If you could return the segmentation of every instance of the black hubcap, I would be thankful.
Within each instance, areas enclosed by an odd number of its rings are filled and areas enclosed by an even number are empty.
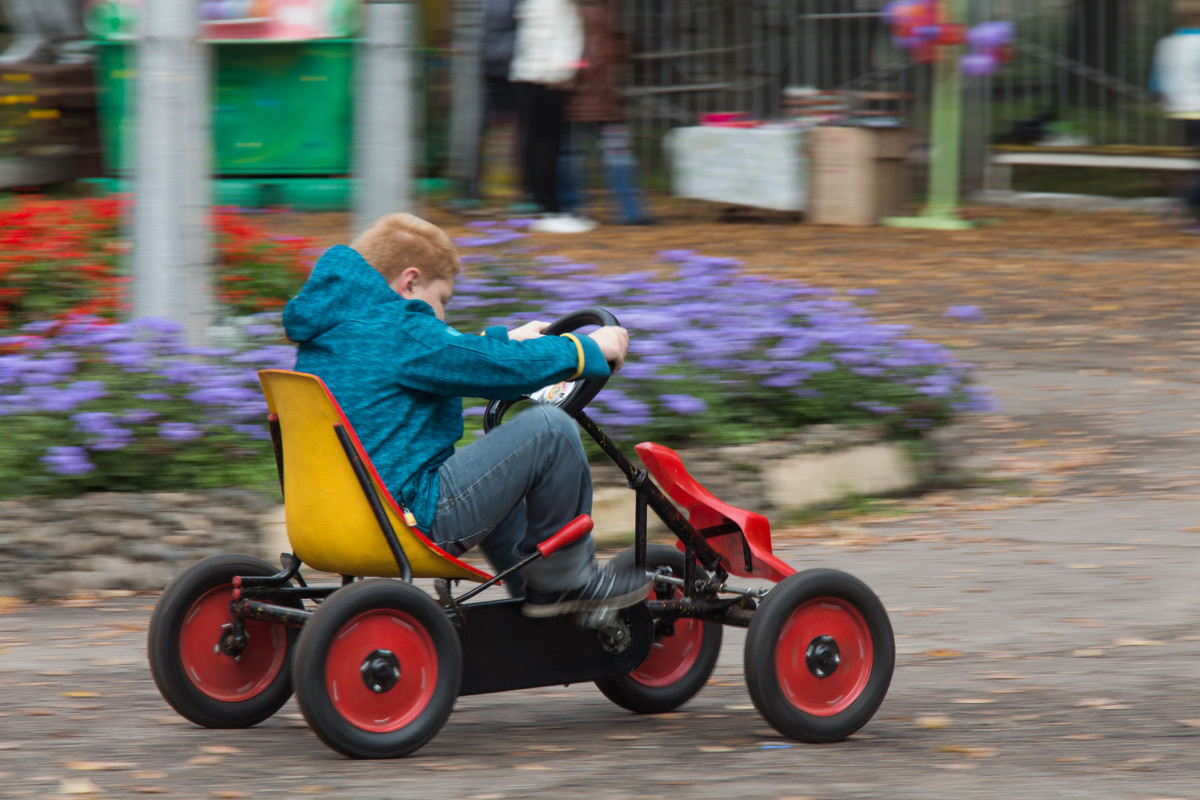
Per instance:
[[[218,647],[222,654],[236,659],[240,657],[248,645],[250,639],[241,625],[229,625],[224,628],[219,638]]]
[[[387,692],[397,684],[401,675],[399,661],[394,654],[387,650],[377,649],[366,658],[361,667],[361,673],[365,684],[372,692],[379,693]]]
[[[828,636],[823,635],[815,638],[811,641],[806,651],[806,664],[810,672],[818,678],[826,678],[833,674],[840,664],[840,651],[834,639]]]

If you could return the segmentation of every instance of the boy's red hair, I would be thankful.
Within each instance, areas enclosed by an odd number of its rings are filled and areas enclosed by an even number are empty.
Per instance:
[[[380,217],[353,240],[351,247],[356,251],[389,282],[401,274],[405,268],[416,267],[426,279],[453,279],[462,268],[454,244],[447,234],[435,225],[408,213],[399,212]]]

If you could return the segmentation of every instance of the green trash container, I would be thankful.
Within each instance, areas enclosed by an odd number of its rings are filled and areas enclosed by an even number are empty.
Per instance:
[[[345,208],[350,197],[355,39],[338,32],[339,38],[263,39],[218,39],[212,41],[212,103],[213,171],[218,177],[214,190],[218,202],[252,206],[280,202],[316,209]],[[137,75],[135,32],[140,24],[141,0],[89,0],[86,10],[88,26],[96,43],[102,155],[110,186],[134,171]],[[348,32],[356,22],[352,0],[322,0],[340,15],[335,27]]]
[[[221,43],[213,45],[213,106],[214,170],[220,175],[344,175],[349,172],[352,141],[353,40],[315,40],[302,42]],[[127,173],[133,169],[131,139],[135,134],[132,109],[136,98],[136,54],[132,45],[118,42],[99,43],[98,72],[104,156],[110,173]]]

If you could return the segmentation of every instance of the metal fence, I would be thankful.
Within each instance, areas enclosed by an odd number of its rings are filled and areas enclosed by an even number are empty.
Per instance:
[[[925,129],[931,80],[928,66],[916,65],[894,45],[881,13],[887,0],[624,0],[625,23],[632,49],[627,89],[631,121],[638,134],[643,162],[649,172],[663,166],[661,139],[672,127],[694,124],[701,113],[739,110],[763,119],[781,116],[784,91],[790,87],[848,91],[888,91],[908,97],[900,110],[917,129]],[[1009,19],[1018,25],[1014,60],[994,75],[965,81],[967,108],[964,129],[964,173],[969,180],[981,172],[985,148],[992,142],[1070,137],[1081,143],[1154,145],[1176,143],[1179,132],[1163,118],[1147,88],[1154,43],[1172,29],[1171,0],[967,0],[967,23]]]

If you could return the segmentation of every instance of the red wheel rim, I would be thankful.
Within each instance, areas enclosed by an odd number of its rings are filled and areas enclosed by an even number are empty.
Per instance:
[[[862,615],[854,606],[839,598],[823,597],[805,602],[793,612],[780,632],[775,653],[775,667],[780,687],[788,701],[803,712],[817,716],[832,716],[845,710],[860,696],[868,681],[873,661],[873,649],[870,631]],[[834,643],[841,659],[834,670],[821,678],[812,670],[809,648],[818,641]]]
[[[280,672],[287,653],[287,633],[283,626],[259,620],[244,619],[244,627],[249,643],[237,656],[221,651],[221,637],[234,622],[229,607],[232,600],[232,585],[228,584],[208,591],[193,604],[184,617],[179,638],[179,653],[182,664],[191,682],[204,694],[219,701],[238,702],[253,698],[270,686]]]
[[[414,721],[430,703],[437,685],[438,664],[435,646],[425,627],[410,614],[390,609],[378,609],[359,614],[341,628],[331,645],[325,659],[326,689],[336,711],[348,722],[365,731],[384,733],[399,730]],[[362,669],[365,662],[380,650],[393,654],[398,664],[399,676],[394,685],[381,692],[374,692],[364,681]]]
[[[699,656],[703,637],[703,622],[693,619],[681,618],[674,622],[674,633],[668,636],[656,636],[648,657],[629,676],[638,683],[654,689],[670,686],[682,679],[695,664]],[[682,591],[675,590],[676,599],[682,597]],[[655,593],[651,589],[650,598],[656,599]]]

